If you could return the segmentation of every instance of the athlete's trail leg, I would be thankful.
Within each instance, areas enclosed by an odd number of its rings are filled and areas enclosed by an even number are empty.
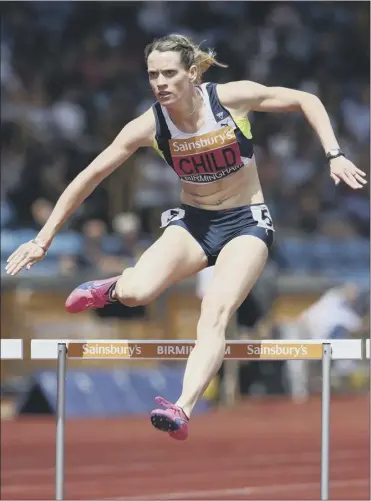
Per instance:
[[[220,254],[215,266],[214,276],[202,301],[201,313],[197,328],[197,341],[188,359],[184,377],[182,394],[176,403],[185,413],[189,418],[195,405],[222,364],[225,351],[225,330],[232,315],[242,303],[260,275],[267,260],[268,252],[266,244],[258,238],[251,236],[240,236],[228,243]]]
[[[66,304],[68,311],[76,313],[92,307],[102,307],[110,302],[109,296],[112,289],[111,298],[116,299],[128,306],[136,306],[148,304],[156,298],[171,285],[196,273],[207,266],[207,259],[205,253],[197,242],[184,228],[177,226],[169,226],[158,240],[151,245],[143,254],[134,267],[125,269],[121,276],[101,281],[85,283],[75,289],[67,299]]]
[[[127,268],[117,282],[113,296],[123,303],[129,306],[134,306],[147,304],[152,301],[171,285],[180,281],[198,272],[207,265],[207,259],[205,253],[196,241],[184,228],[177,226],[170,226],[164,231],[163,235],[146,250],[133,268]]]

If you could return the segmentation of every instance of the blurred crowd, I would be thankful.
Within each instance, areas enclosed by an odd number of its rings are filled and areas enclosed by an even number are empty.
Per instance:
[[[341,147],[360,169],[369,173],[369,4],[365,2],[130,2],[7,2],[3,8],[1,39],[1,221],[3,229],[38,228],[44,223],[63,189],[116,135],[125,124],[146,109],[154,100],[148,84],[143,54],[145,45],[155,37],[176,31],[192,36],[196,42],[215,48],[220,61],[229,64],[229,69],[210,69],[204,79],[220,82],[236,79],[247,79],[271,86],[286,86],[311,92],[319,96],[328,111]],[[343,186],[334,188],[320,142],[301,114],[256,114],[250,117],[263,189],[277,227],[286,234],[369,238],[369,187],[355,192]],[[139,152],[109,178],[103,182],[70,219],[65,229],[81,232],[91,239],[110,234],[124,235],[123,245],[129,247],[143,235],[155,238],[161,210],[180,204],[178,178],[154,152],[150,151]]]

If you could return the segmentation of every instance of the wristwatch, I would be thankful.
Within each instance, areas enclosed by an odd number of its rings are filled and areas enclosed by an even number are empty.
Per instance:
[[[340,148],[335,148],[330,150],[326,153],[326,157],[329,161],[340,156],[345,156],[344,152],[342,152]]]

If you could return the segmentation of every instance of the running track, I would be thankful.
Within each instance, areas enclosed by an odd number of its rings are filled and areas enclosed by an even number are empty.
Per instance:
[[[305,404],[295,405],[286,400],[278,399],[243,404],[231,411],[221,410],[209,415],[196,417],[192,420],[190,439],[180,444],[153,428],[146,417],[102,420],[69,421],[66,428],[66,499],[159,499],[220,499],[311,500],[320,499],[320,399],[316,398]],[[1,443],[1,499],[54,499],[55,425],[53,419],[37,417],[2,422]],[[369,428],[369,399],[365,396],[332,397],[331,469],[330,499],[369,500],[370,487]]]

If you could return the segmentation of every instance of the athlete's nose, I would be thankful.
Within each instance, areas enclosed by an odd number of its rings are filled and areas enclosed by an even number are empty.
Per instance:
[[[167,88],[167,83],[165,77],[161,74],[160,74],[157,79],[157,85],[160,91],[161,90],[165,90],[166,86]]]

